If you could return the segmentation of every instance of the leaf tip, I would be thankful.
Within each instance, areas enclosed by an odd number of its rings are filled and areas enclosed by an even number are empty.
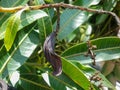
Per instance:
[[[11,47],[11,46],[5,44],[5,47],[7,51],[9,51]]]

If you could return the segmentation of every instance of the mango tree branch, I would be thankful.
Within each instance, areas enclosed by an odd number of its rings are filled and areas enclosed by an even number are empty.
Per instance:
[[[60,3],[56,3],[54,4],[46,4],[34,6],[30,6],[28,7],[32,10],[35,10],[47,8],[53,8],[62,7],[72,9],[76,9],[89,12],[101,14],[107,14],[111,15],[115,18],[118,25],[120,28],[120,20],[118,16],[114,13],[109,11],[99,10],[91,9],[80,6],[71,5],[71,4]],[[15,12],[20,10],[24,8],[26,6],[18,6],[20,7],[16,7],[8,8],[0,7],[0,12]]]
[[[20,7],[16,7],[8,8],[0,7],[0,12],[9,12],[10,13],[18,11],[24,8],[22,7],[24,6],[18,6]]]

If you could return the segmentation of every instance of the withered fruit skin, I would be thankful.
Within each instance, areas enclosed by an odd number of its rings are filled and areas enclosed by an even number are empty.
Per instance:
[[[56,54],[54,50],[55,46],[56,33],[54,30],[46,39],[44,43],[43,49],[46,60],[51,64],[54,70],[53,73],[53,75],[58,76],[62,73],[62,65],[61,58]]]

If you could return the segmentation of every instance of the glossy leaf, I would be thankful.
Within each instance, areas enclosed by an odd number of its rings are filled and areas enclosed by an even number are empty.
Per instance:
[[[39,19],[37,20],[39,32],[40,41],[43,46],[43,44],[47,36],[53,31],[52,22],[50,16],[49,9],[45,8],[47,9],[44,9],[45,13],[46,11],[48,15],[48,17],[43,17],[45,18]],[[44,0],[37,1],[37,0],[36,1],[37,6],[38,5],[43,4],[45,4]]]
[[[72,9],[73,10],[69,9],[66,9],[62,14],[60,17],[61,18],[60,23],[60,29],[58,35],[58,39],[61,40],[67,37],[67,35],[69,35],[71,33],[82,24],[86,21],[88,17],[88,13],[86,12],[82,12],[78,10]]]
[[[31,11],[33,10],[26,12],[25,12],[22,14],[21,19],[21,23],[19,29],[20,30],[28,25],[32,23],[38,19],[40,19],[44,17],[48,16],[47,13],[41,10],[37,10]]]
[[[5,29],[7,26],[7,24],[8,20],[6,20],[2,25],[0,28],[0,40],[2,40],[4,38],[5,34]]]
[[[43,45],[45,39],[50,33],[51,31],[52,33],[53,28],[52,30],[52,25],[49,17],[45,17],[39,20],[38,21],[39,27],[38,25],[39,29],[39,35],[41,44]]]
[[[50,33],[51,31],[52,33],[52,29],[51,26],[49,22],[49,19],[47,18],[43,18],[39,20],[38,19],[39,29],[39,33],[40,31],[39,35],[42,46],[43,44],[45,39]]]
[[[97,49],[96,50],[92,50],[96,53],[96,62],[101,61],[116,59],[120,58],[120,51],[119,53],[120,49],[120,39],[116,37],[103,37],[105,38],[101,38],[94,40],[91,41],[93,45],[96,45],[97,47]],[[85,57],[85,53],[87,52],[87,47],[86,43],[81,43],[77,45],[75,45],[72,47],[68,49],[62,53],[62,56],[69,60],[73,60],[83,63],[90,63],[91,61],[90,57]]]
[[[20,73],[17,71],[13,72],[10,76],[10,79],[12,86],[16,87],[15,86],[18,81],[19,81],[20,77]]]
[[[29,75],[29,78],[31,76],[35,78],[32,78],[40,81],[38,82],[34,82],[36,81],[31,80],[28,78],[22,78],[21,76],[20,80],[21,84],[18,86],[22,88],[18,88],[18,90],[39,90],[37,89],[44,90],[50,90],[52,89],[45,84],[40,82],[41,81],[43,80],[38,78],[41,78],[34,75],[32,76],[33,75]]]
[[[0,0],[0,6],[5,7],[13,7],[21,5],[26,5],[29,0]],[[8,13],[0,13],[0,26],[1,26],[3,22],[7,20],[7,18],[12,14]],[[6,2],[7,2],[7,3],[6,4]],[[1,31],[1,30],[0,29],[0,31]]]
[[[20,5],[24,5],[30,0],[23,0],[25,1],[19,0],[0,0],[0,6],[5,7],[11,7]],[[7,3],[6,4],[6,2],[7,2]]]
[[[37,46],[39,42],[38,33],[34,31],[33,30],[32,28],[31,30],[30,30],[27,32],[23,31],[23,30],[19,32],[15,41],[15,43],[12,48],[9,52],[6,52],[5,47],[3,46],[0,52],[0,74],[4,74],[4,78],[9,73],[16,71],[16,69],[18,69],[23,63],[24,65],[24,63],[31,55]]]
[[[62,57],[62,61],[63,71],[64,73],[70,77],[68,78],[70,78],[76,83],[80,86],[85,90],[89,90],[90,86],[90,82],[86,77],[82,71],[73,64],[67,60],[63,58]],[[92,89],[94,90],[94,88]],[[84,82],[85,82],[85,83],[84,84]]]
[[[45,57],[43,56],[42,45],[46,38],[55,28],[53,29],[51,28],[56,26],[56,24],[52,25],[52,23],[55,23],[56,17],[56,12],[54,7],[54,9],[49,8],[48,10],[44,9],[44,11],[38,10],[33,10],[27,11],[22,13],[21,19],[21,23],[18,29],[18,31],[14,42],[11,49],[7,52],[3,43],[0,49],[0,78],[4,78],[7,82],[14,85],[17,89],[18,90],[90,90],[90,85],[94,88],[91,90],[99,90],[99,89],[95,83],[93,83],[89,82],[89,75],[92,76],[92,75],[97,72],[95,71],[89,67],[80,64],[80,62],[84,63],[88,63],[92,61],[91,60],[90,57],[84,57],[84,53],[87,52],[87,48],[86,43],[82,43],[78,44],[80,42],[76,42],[76,41],[80,40],[80,35],[76,31],[81,29],[80,25],[83,25],[86,30],[86,22],[89,17],[90,14],[86,12],[82,11],[75,11],[70,9],[62,8],[60,9],[61,17],[61,27],[58,38],[57,44],[55,48],[56,52],[60,53],[63,52],[61,57],[61,55],[59,56],[62,58],[63,70],[62,74],[59,76],[54,76],[50,73],[53,71],[51,66],[47,63],[45,61]],[[97,45],[98,49],[94,50],[97,55],[97,59],[99,55],[102,51],[102,54],[100,58],[107,60],[109,58],[107,57],[112,58],[119,56],[118,54],[120,50],[119,47],[119,39],[116,39],[116,37],[105,38],[102,37],[102,38],[95,40],[92,41],[92,43]],[[103,0],[60,0],[27,0],[0,0],[0,6],[12,7],[17,6],[24,6],[28,1],[32,1],[32,5],[36,5],[35,1],[40,3],[44,1],[48,3],[54,3],[51,1],[58,2],[71,2],[68,4],[70,4],[75,1],[74,5],[77,5],[86,7],[91,8],[90,6],[95,9],[95,8],[103,2]],[[7,18],[12,14],[4,13],[0,13],[0,45],[3,40],[5,33],[4,27],[5,29],[7,24]],[[111,88],[114,90],[114,87],[105,79],[101,76],[103,80],[102,82],[104,87],[105,86]],[[12,76],[17,70],[20,76],[14,81],[13,79],[17,77]],[[66,37],[71,39],[67,39],[69,42],[73,40],[73,43],[68,44],[66,41]],[[51,40],[52,50],[54,45],[54,44]],[[111,0],[106,0],[104,1],[111,2],[116,0],[109,1]],[[58,40],[62,40],[65,39],[63,42],[58,43],[60,41]],[[63,48],[65,49],[66,46],[67,47],[65,52],[64,53]],[[90,35],[91,39],[95,37]],[[84,59],[78,58],[81,57],[81,54]],[[73,45],[74,42],[78,45]],[[36,30],[30,28],[32,27],[36,29]],[[96,36],[94,32],[91,33]],[[58,58],[54,57],[56,58],[56,63]],[[72,44],[73,46],[74,47],[70,47]],[[115,48],[113,49],[111,51],[111,48]],[[119,70],[118,66],[116,68]],[[44,17],[48,15],[48,17]],[[117,75],[119,76],[118,72]],[[79,37],[76,36],[79,35]],[[45,46],[48,47],[48,45]],[[17,85],[14,84],[16,84],[17,81]],[[97,42],[99,41],[100,43]],[[63,45],[60,44],[62,43]],[[103,43],[105,44],[100,44]],[[116,47],[116,52],[115,50]],[[48,53],[50,52],[45,52]],[[104,57],[107,56],[106,58]],[[44,61],[43,63],[41,62]]]
[[[38,19],[42,18],[48,15],[43,11],[39,10],[35,10],[33,11],[23,12],[21,16],[21,22],[19,26],[18,30],[20,30],[32,23]],[[4,38],[5,31],[4,27],[5,28],[7,24],[7,19],[2,25],[0,29],[0,40]]]
[[[94,74],[95,76],[95,73],[98,73],[98,75],[102,80],[98,81],[98,82],[103,84],[103,87],[108,87],[112,89],[113,90],[115,90],[115,87],[106,79],[104,75],[99,72],[99,74],[98,71],[94,69],[87,65],[83,65],[78,62],[73,61],[72,63],[76,66],[82,71],[84,72],[84,75],[85,73],[88,77],[89,78],[93,76]],[[92,83],[95,84],[97,83]],[[97,86],[97,85],[96,84],[96,86]]]
[[[59,77],[55,77],[50,74],[44,73],[43,72],[42,76],[44,80],[45,80],[47,84],[55,90],[62,90],[60,89],[65,90],[69,90],[67,89],[72,90],[70,89],[74,90],[78,89],[79,90],[84,90],[74,82],[68,77],[64,74],[60,75]]]
[[[110,11],[112,11],[114,6],[116,5],[117,1],[115,0],[107,0],[109,1],[104,1],[102,8],[105,10]],[[98,15],[96,18],[96,24],[101,24],[102,23],[107,19],[108,15]]]
[[[51,87],[49,87],[42,77],[42,76],[37,74],[36,72],[36,68],[35,67],[28,64],[28,62],[27,62],[18,69],[21,75],[20,74],[20,79],[18,85],[17,86],[17,90],[39,90],[37,89],[44,90],[51,90]]]
[[[4,28],[6,32],[5,34],[4,43],[7,50],[8,52],[12,46],[13,43],[17,33],[20,22],[21,21],[20,18],[21,15],[24,10],[21,10],[19,11],[13,15],[7,20],[6,25],[7,23],[6,28]]]
[[[89,17],[88,12],[78,10],[72,9],[68,9],[64,10],[60,17],[60,29],[58,35],[58,39],[60,40],[64,39],[69,35],[81,25],[85,22],[88,18]],[[80,0],[80,3],[78,0],[76,2],[78,1],[79,3],[77,4],[82,4],[82,6],[88,7],[94,4],[96,4],[100,1],[98,0],[87,0],[83,1],[85,0]],[[54,27],[56,24],[55,22]]]
[[[25,83],[29,83],[34,84],[33,88],[35,85],[36,89],[38,89],[42,87],[46,87],[46,89],[50,90],[48,89],[53,90],[53,89],[55,90],[59,90],[63,89],[61,90],[66,90],[70,89],[74,90],[78,89],[76,90],[83,90],[79,85],[74,82],[73,81],[73,80],[69,78],[66,74],[62,73],[61,75],[57,77],[52,75],[49,71],[49,73],[46,71],[50,68],[46,67],[48,68],[39,68],[41,69],[37,71],[37,73],[38,71],[40,75],[36,74],[36,70],[37,69],[33,67],[35,66],[30,67],[32,66],[28,63],[27,63],[21,67],[20,66],[20,70],[19,68],[21,74],[21,78],[23,78],[29,80],[29,81]],[[18,84],[24,88],[22,85],[24,84],[20,83]],[[24,90],[28,90],[26,85],[25,87],[26,89]],[[32,85],[28,87],[28,88],[32,86]],[[37,62],[36,64],[38,64]],[[42,75],[42,79],[41,77]]]

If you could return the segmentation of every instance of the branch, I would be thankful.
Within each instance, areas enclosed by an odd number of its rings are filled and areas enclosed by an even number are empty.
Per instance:
[[[54,4],[46,4],[34,6],[30,6],[28,7],[32,10],[35,10],[49,8],[53,8],[62,7],[72,9],[76,9],[89,12],[101,14],[107,14],[111,15],[115,18],[118,25],[120,28],[120,20],[118,16],[114,13],[109,11],[99,10],[91,9],[80,6],[77,6],[63,3],[58,3]],[[20,10],[24,8],[24,6],[22,6],[18,7],[8,8],[0,7],[0,12],[15,12]]]
[[[8,8],[0,7],[0,12],[10,12],[8,13],[16,12],[24,8],[22,7],[24,6],[18,6],[20,7],[16,7]]]
[[[60,27],[60,12],[59,7],[56,8],[57,12],[57,20],[56,31],[55,30],[56,34],[58,34]]]

